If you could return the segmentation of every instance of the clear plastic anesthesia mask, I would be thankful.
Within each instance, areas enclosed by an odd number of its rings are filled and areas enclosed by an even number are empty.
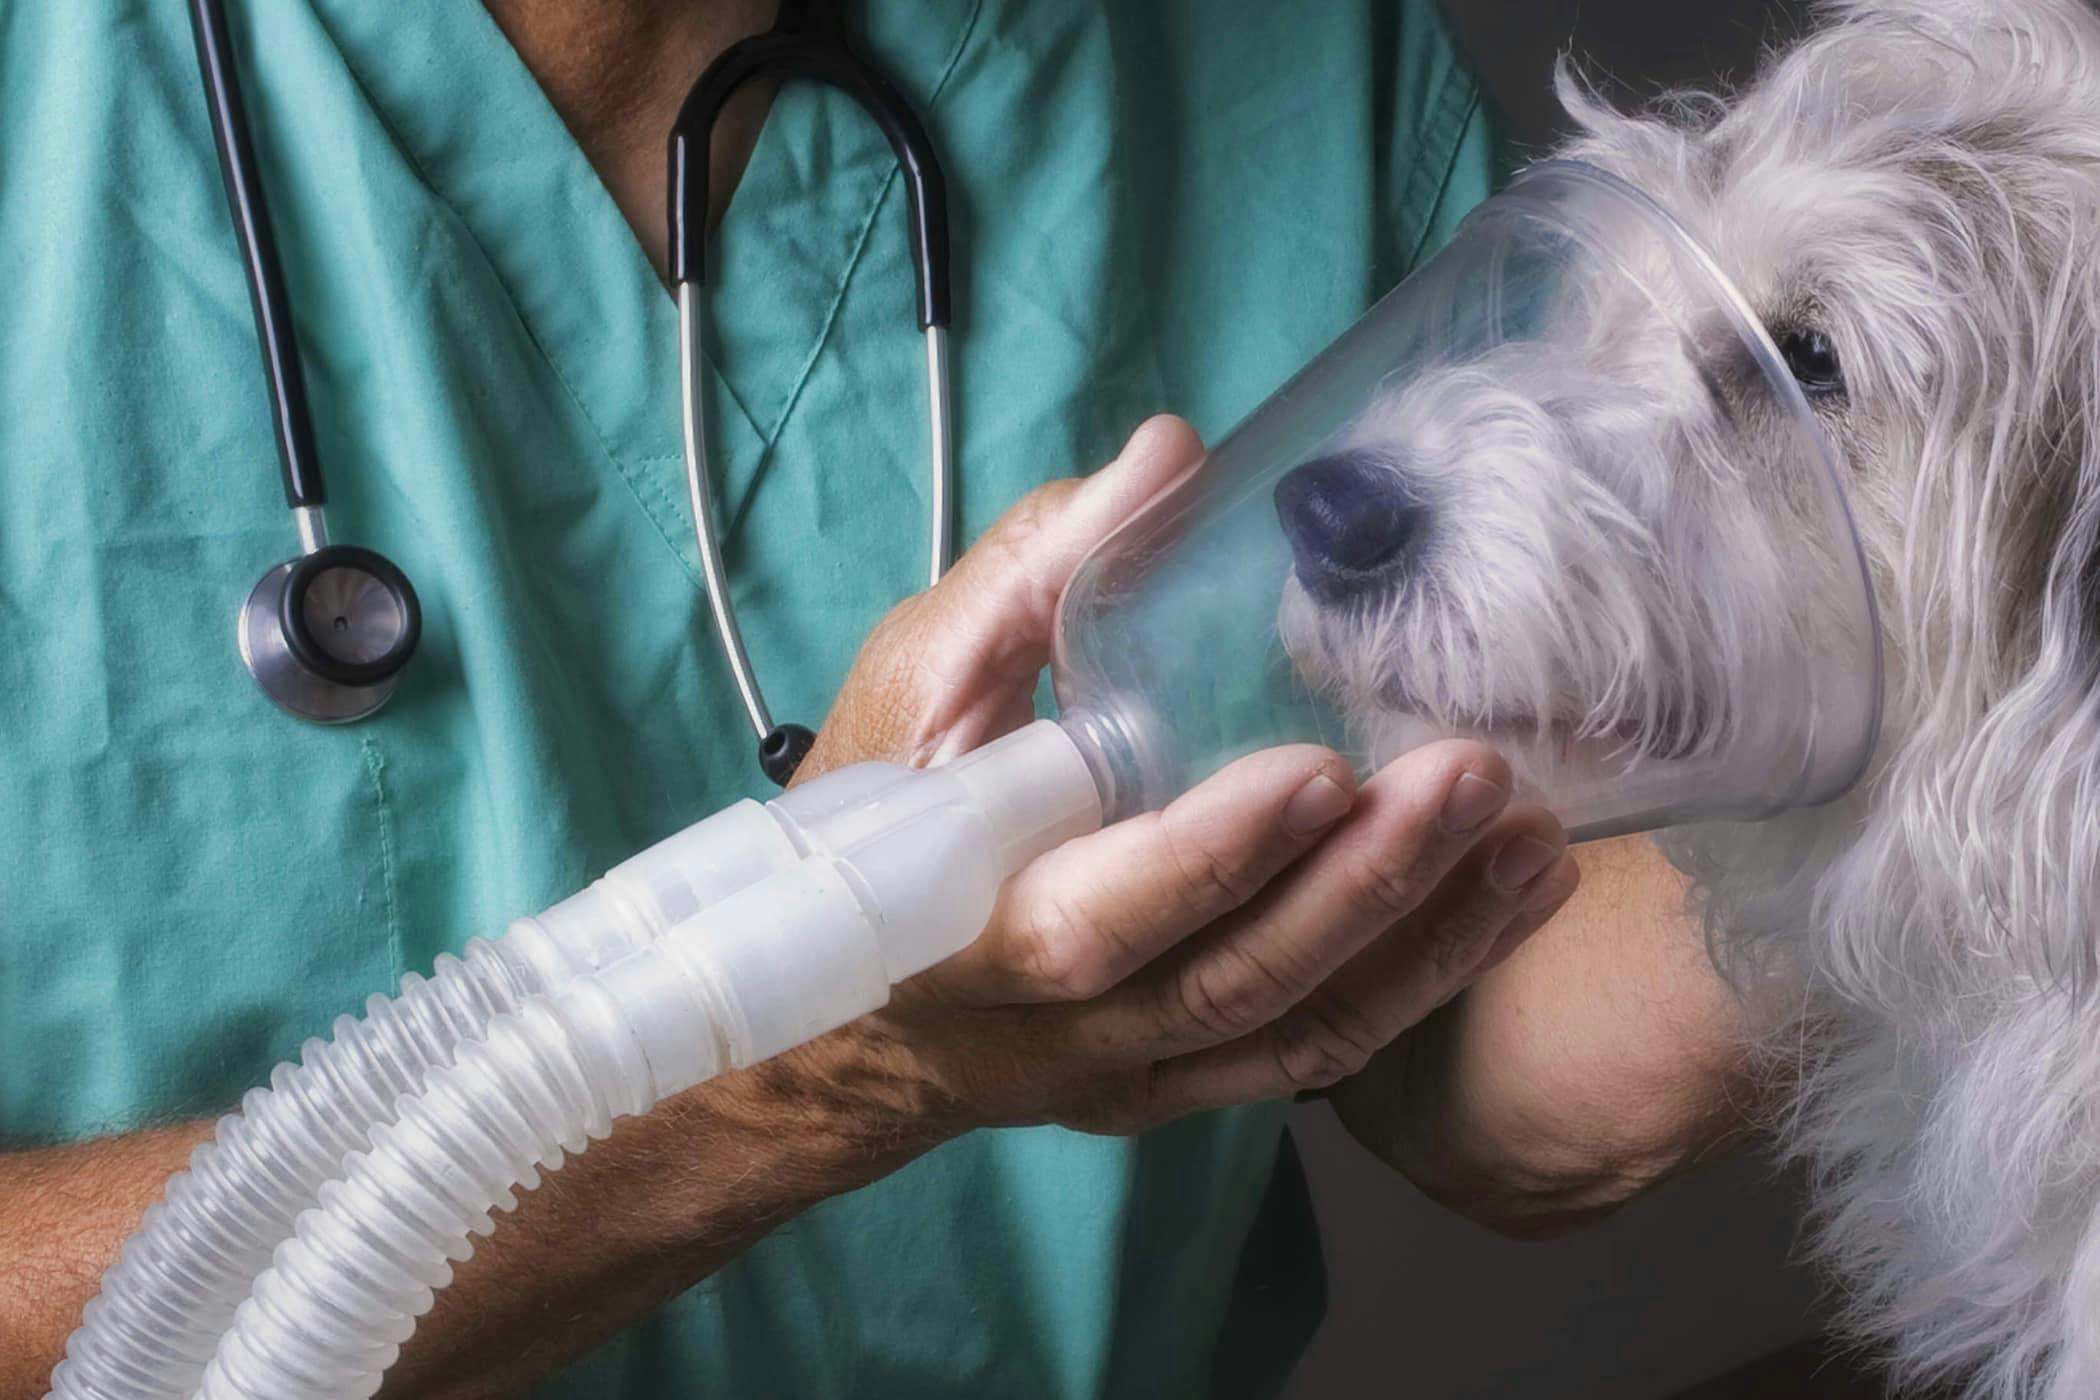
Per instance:
[[[1659,205],[1623,181],[1581,164],[1540,165],[1470,216],[1455,239],[1084,562],[1062,603],[1056,673],[1059,699],[1119,814],[1155,806],[1242,753],[1290,739],[1325,741],[1368,769],[1440,736],[1480,737],[1508,756],[1523,787],[1582,839],[1709,818],[1757,818],[1835,798],[1859,778],[1877,737],[1883,666],[1871,583],[1831,451],[1809,402],[1764,328],[1701,245]]]

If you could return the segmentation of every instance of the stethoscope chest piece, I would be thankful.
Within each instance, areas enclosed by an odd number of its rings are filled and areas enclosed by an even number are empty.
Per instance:
[[[415,592],[397,566],[371,550],[329,542],[323,510],[325,490],[291,312],[245,115],[233,49],[220,0],[190,0],[189,10],[219,160],[250,291],[271,406],[285,499],[294,519],[303,553],[265,573],[244,600],[238,616],[237,645],[244,664],[270,698],[293,716],[329,725],[351,722],[373,714],[391,697],[419,640],[422,616]]]
[[[239,610],[237,643],[242,660],[268,697],[290,714],[318,723],[347,723],[370,716],[390,699],[420,636],[420,608],[412,586],[396,567],[375,552],[344,545],[328,545],[272,568],[256,583]]]

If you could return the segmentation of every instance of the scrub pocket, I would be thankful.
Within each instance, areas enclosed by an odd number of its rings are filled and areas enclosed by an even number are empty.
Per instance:
[[[220,534],[114,529],[103,539],[10,537],[0,621],[0,654],[11,658],[11,698],[0,714],[0,850],[6,850],[8,919],[0,930],[0,1148],[86,1136],[229,1107],[241,1091],[368,994],[390,990],[402,971],[393,897],[394,821],[384,783],[383,730],[322,729],[277,712],[244,672],[234,647],[234,610],[253,578],[291,546],[280,518]],[[208,481],[207,463],[170,466]]]

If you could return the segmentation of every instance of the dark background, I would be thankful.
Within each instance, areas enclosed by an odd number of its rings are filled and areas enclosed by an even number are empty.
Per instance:
[[[1550,1244],[1519,1244],[1500,1239],[1430,1205],[1351,1141],[1323,1105],[1296,1109],[1294,1127],[1314,1189],[1331,1276],[1329,1317],[1293,1382],[1290,1400],[1589,1400],[1724,1400],[1877,1393],[1848,1380],[1817,1340],[1828,1303],[1814,1274],[1795,1261],[1799,1193],[1752,1148],[1703,1164],[1597,1225]],[[1670,85],[1710,85],[1752,72],[1762,48],[1800,31],[1802,6],[1756,0],[1449,0],[1445,10],[1520,138],[1536,153],[1549,148],[1561,117],[1549,87],[1554,58],[1567,50],[1620,101],[1636,101]]]
[[[1550,142],[1562,119],[1551,90],[1552,65],[1561,52],[1573,54],[1584,72],[1608,82],[1608,90],[1635,101],[1675,85],[1710,86],[1751,74],[1763,48],[1797,34],[1805,27],[1805,7],[1794,0],[1444,0],[1444,10],[1478,70],[1520,136],[1538,148]]]

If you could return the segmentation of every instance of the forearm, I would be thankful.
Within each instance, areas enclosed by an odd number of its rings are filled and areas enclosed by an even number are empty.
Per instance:
[[[547,1178],[463,1265],[388,1376],[387,1397],[477,1397],[517,1392],[721,1268],[779,1224],[821,1200],[848,1191],[896,1170],[947,1135],[914,1076],[888,1070],[883,1047],[854,1025],[773,1061],[705,1083],[617,1126],[613,1135]]]
[[[613,1135],[544,1180],[458,1270],[388,1376],[386,1395],[461,1397],[512,1393],[548,1373],[727,1263],[775,1225],[819,1201],[891,1172],[945,1135],[911,1079],[885,1071],[881,1049],[849,1029],[770,1065],[710,1082],[617,1126]],[[0,1397],[39,1396],[102,1271],[210,1126],[199,1122],[0,1158]]]
[[[210,1123],[198,1122],[136,1132],[91,1143],[0,1155],[0,1398],[41,1397],[67,1337],[122,1240],[132,1232],[170,1174],[181,1169],[194,1146],[210,1134]]]
[[[1335,1107],[1354,1135],[1434,1198],[1507,1234],[1542,1235],[1603,1213],[1727,1139],[1747,1119],[1749,1090],[1737,1003],[1708,962],[1697,922],[1687,913],[1684,883],[1643,837],[1584,849],[1584,884],[1563,912],[1513,956],[1332,1094]]]

